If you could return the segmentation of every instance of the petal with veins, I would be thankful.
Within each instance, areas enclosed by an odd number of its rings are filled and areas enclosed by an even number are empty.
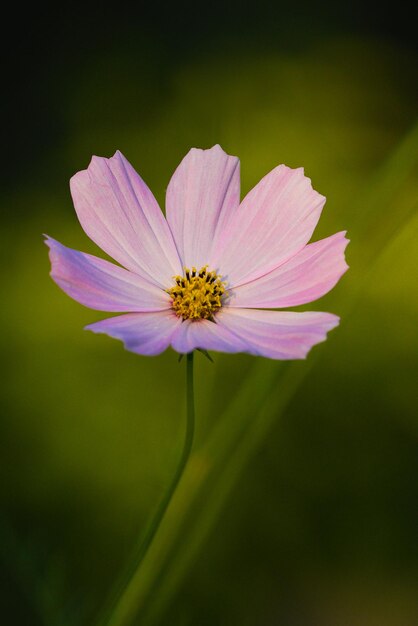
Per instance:
[[[247,347],[245,351],[251,354],[280,360],[295,359],[304,359],[312,347],[326,339],[326,333],[339,324],[339,318],[333,314],[318,312],[282,312],[252,309],[238,309],[226,307],[216,315],[217,325],[235,335],[238,341],[245,343]]]
[[[132,311],[158,311],[171,307],[171,298],[166,292],[145,280],[136,274],[102,259],[69,248],[47,236],[46,243],[50,249],[51,271],[51,277],[69,296],[87,307],[98,310],[115,312]]]
[[[109,255],[123,266],[163,288],[169,287],[173,276],[181,272],[181,264],[173,238],[167,223],[152,193],[130,164],[119,151],[111,158],[93,157],[88,169],[75,174],[70,181],[70,185],[75,208],[82,227],[88,236]]]
[[[303,169],[292,169],[281,164],[268,174],[248,193],[227,225],[208,262],[211,268],[222,274],[231,287],[235,287],[260,277],[276,268],[294,255],[305,246],[311,237],[320,216],[325,200],[323,196],[313,190],[310,179],[304,176]]]
[[[345,236],[345,231],[306,246],[294,256],[274,270],[255,280],[242,285],[232,290],[228,304],[232,307],[259,308],[283,308],[301,305],[316,300],[332,289],[348,268],[344,255],[344,251],[349,241]]]
[[[181,320],[170,310],[150,313],[134,313],[106,319],[89,325],[85,329],[98,333],[106,334],[123,342],[126,349],[139,354],[150,356],[159,354],[166,350],[170,344],[174,333],[181,323]]]
[[[187,353],[199,348],[205,350],[210,350],[226,352],[237,352],[246,351],[247,347],[245,343],[227,329],[209,320],[204,319],[197,321],[186,320],[180,326],[173,337],[172,346],[175,350],[181,353]]]
[[[208,150],[191,149],[175,171],[167,188],[166,201],[166,212],[168,221],[184,266],[195,266],[199,269],[208,263],[211,250],[228,222],[239,206],[240,194],[239,158],[227,155],[218,145]]]

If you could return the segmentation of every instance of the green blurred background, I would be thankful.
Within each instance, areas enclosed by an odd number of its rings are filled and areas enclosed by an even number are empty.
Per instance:
[[[399,5],[396,14],[355,3],[348,6],[302,2],[295,6],[260,1],[255,7],[243,4],[136,5],[135,11],[61,7],[53,14],[39,8],[4,25],[8,62],[5,75],[3,217],[1,233],[2,334],[1,413],[0,623],[6,626],[91,625],[167,485],[181,449],[184,420],[184,366],[173,351],[152,359],[125,352],[120,342],[82,331],[84,324],[106,317],[72,302],[51,282],[43,232],[74,248],[99,253],[78,226],[68,189],[70,175],[86,167],[92,154],[108,156],[120,148],[164,205],[164,192],[173,170],[191,146],[209,147],[216,143],[241,158],[243,194],[278,163],[302,167],[328,200],[315,239],[347,228],[349,271],[332,293],[308,308],[341,314],[342,325],[301,364],[267,363],[279,380],[286,375],[295,388],[261,437],[243,455],[227,496],[208,512],[211,522],[181,574],[176,574],[173,594],[159,611],[158,626],[410,626],[417,624],[418,540],[417,279],[418,198],[417,63],[413,25]],[[217,432],[223,434],[222,412],[251,385],[260,360],[244,355],[215,354],[215,365],[197,356],[197,451]],[[239,414],[232,418],[232,439],[240,451]],[[179,544],[184,554],[189,550],[187,528]],[[205,524],[197,506],[193,519],[199,529]],[[283,395],[283,382],[270,393]],[[221,486],[223,459],[218,457]]]

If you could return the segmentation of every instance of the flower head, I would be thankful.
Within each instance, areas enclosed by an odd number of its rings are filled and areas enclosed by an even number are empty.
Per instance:
[[[208,150],[192,149],[178,166],[167,189],[165,218],[150,190],[119,151],[111,159],[93,157],[88,169],[75,174],[70,184],[76,212],[86,234],[120,265],[68,248],[47,236],[54,281],[72,298],[90,308],[124,314],[86,326],[90,330],[121,339],[128,350],[146,355],[157,355],[170,346],[182,354],[197,349],[249,353],[276,359],[303,359],[312,346],[325,340],[327,332],[338,325],[339,317],[329,313],[262,310],[298,306],[319,298],[333,287],[348,267],[344,259],[344,251],[348,242],[343,231],[313,243],[308,244],[326,199],[314,190],[302,169],[291,169],[281,164],[268,174],[240,201],[239,160],[216,146]]]

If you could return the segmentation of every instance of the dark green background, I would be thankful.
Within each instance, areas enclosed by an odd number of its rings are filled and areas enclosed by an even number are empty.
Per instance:
[[[120,148],[164,205],[164,192],[173,170],[191,146],[208,147],[216,143],[241,158],[243,194],[278,163],[302,167],[328,200],[315,239],[346,228],[351,241],[347,255],[351,269],[332,293],[308,308],[341,314],[341,327],[312,352],[313,363],[283,413],[238,476],[231,493],[159,623],[164,626],[411,626],[418,622],[416,595],[418,567],[417,324],[418,300],[417,141],[413,129],[417,113],[417,61],[412,20],[402,5],[376,10],[363,4],[253,4],[136,5],[134,12],[126,7],[43,10],[16,16],[3,25],[5,48],[3,119],[2,254],[1,413],[0,624],[76,626],[90,625],[165,488],[180,452],[184,421],[184,365],[172,351],[153,359],[126,353],[119,342],[82,331],[83,325],[104,317],[71,301],[50,281],[46,249],[40,236],[45,232],[74,248],[99,253],[78,226],[68,190],[69,176],[88,165],[92,153],[108,157]],[[214,366],[197,356],[197,450],[220,424],[223,410],[250,380],[254,357],[216,354]],[[278,375],[288,366],[276,363]]]

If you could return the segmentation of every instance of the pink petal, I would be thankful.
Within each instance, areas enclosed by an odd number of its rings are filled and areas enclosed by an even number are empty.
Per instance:
[[[287,261],[275,269],[261,277],[233,289],[230,294],[229,307],[281,308],[299,305],[316,300],[332,289],[348,268],[344,256],[344,252],[349,240],[345,238],[345,231],[308,245]]]
[[[108,254],[122,265],[157,285],[166,288],[172,283],[172,276],[181,272],[181,266],[177,251],[168,225],[152,193],[122,154],[118,152],[111,158],[93,157],[88,169],[78,173],[69,181],[76,211],[81,224],[87,235]]]
[[[172,341],[172,347],[180,353],[187,353],[199,348],[206,350],[210,350],[233,353],[246,351],[247,347],[244,342],[225,328],[213,322],[204,319],[197,321],[185,320],[177,330]]]
[[[208,262],[210,266],[220,271],[232,288],[255,279],[276,268],[303,248],[309,240],[318,221],[325,199],[312,188],[310,179],[304,176],[302,168],[294,169],[280,165],[262,179],[247,195],[227,225],[224,233]]]
[[[228,155],[217,145],[208,150],[191,149],[177,168],[168,186],[166,198],[166,212],[168,221],[184,266],[196,266],[198,269],[209,262],[210,251],[231,217],[239,205],[240,191],[239,159]]]
[[[172,310],[149,313],[134,313],[106,319],[102,321],[87,326],[86,329],[98,333],[103,333],[120,340],[124,343],[126,349],[132,352],[148,356],[160,354],[169,346],[173,335],[181,323],[181,320],[174,314]]]
[[[266,311],[251,309],[239,309],[224,307],[216,316],[216,325],[229,331],[247,345],[246,352],[255,355],[284,360],[293,359],[303,359],[314,345],[325,340],[327,332],[339,324],[339,318],[333,314],[318,312],[288,312]]]
[[[87,307],[99,310],[116,312],[131,311],[157,311],[170,308],[171,304],[170,296],[161,289],[143,279],[137,275],[100,258],[68,248],[48,236],[46,243],[50,249],[50,258],[52,267],[51,274],[54,281],[71,297]]]

